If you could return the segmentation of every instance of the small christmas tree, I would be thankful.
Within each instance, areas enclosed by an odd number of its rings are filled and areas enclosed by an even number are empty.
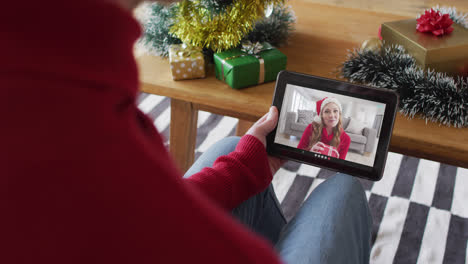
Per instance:
[[[284,0],[208,0],[190,1],[186,0],[177,4],[166,6],[156,3],[149,5],[150,13],[149,17],[144,23],[145,32],[142,42],[151,50],[160,56],[167,57],[170,44],[184,43],[205,49],[205,53],[211,53],[215,51],[223,51],[238,46],[242,41],[249,40],[253,42],[266,41],[277,46],[284,45],[294,28],[295,18],[293,11],[288,7],[284,5]]]

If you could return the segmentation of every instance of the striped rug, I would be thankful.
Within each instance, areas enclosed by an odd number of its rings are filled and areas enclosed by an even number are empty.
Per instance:
[[[468,169],[457,167],[428,160],[416,158],[395,153],[389,153],[383,180],[376,182],[361,180],[366,192],[373,217],[371,263],[445,263],[449,264],[468,263]],[[330,171],[289,161],[276,174],[272,182],[286,217],[291,219],[313,189],[334,173]],[[196,141],[196,159],[215,142],[224,137],[234,135],[238,119],[199,111],[198,130]],[[164,144],[169,145],[170,102],[169,98],[141,93],[138,99],[139,108],[153,119],[156,126],[166,140]]]

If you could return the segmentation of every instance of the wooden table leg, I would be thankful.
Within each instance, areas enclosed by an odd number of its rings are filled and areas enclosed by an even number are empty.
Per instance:
[[[186,172],[194,162],[195,142],[196,144],[197,127],[198,111],[192,103],[175,99],[171,99],[171,112],[170,135],[170,151],[182,172]]]
[[[254,123],[254,122],[247,121],[239,119],[236,129],[236,136],[243,136]]]

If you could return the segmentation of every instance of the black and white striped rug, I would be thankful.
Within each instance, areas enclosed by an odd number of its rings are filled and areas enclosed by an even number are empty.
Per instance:
[[[376,182],[361,180],[366,192],[373,217],[371,263],[468,263],[468,169],[453,166],[390,152],[382,181]],[[333,172],[315,167],[292,162],[288,162],[274,177],[273,184],[286,217],[291,218],[314,188],[331,176]],[[238,119],[199,111],[198,130],[196,142],[196,159],[208,148],[219,139],[234,135]],[[153,119],[156,126],[166,140],[165,145],[169,144],[170,102],[169,98],[141,93],[138,99],[139,108]]]

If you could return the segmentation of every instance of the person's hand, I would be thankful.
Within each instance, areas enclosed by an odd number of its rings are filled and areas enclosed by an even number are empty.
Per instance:
[[[318,142],[309,150],[316,153],[319,153],[325,149],[322,146],[321,142]]]
[[[272,106],[269,111],[262,117],[248,130],[246,134],[252,135],[261,141],[266,148],[266,137],[276,126],[278,122],[278,111],[276,107]],[[269,165],[273,176],[279,168],[285,163],[285,160],[280,159],[275,157],[268,156]]]

